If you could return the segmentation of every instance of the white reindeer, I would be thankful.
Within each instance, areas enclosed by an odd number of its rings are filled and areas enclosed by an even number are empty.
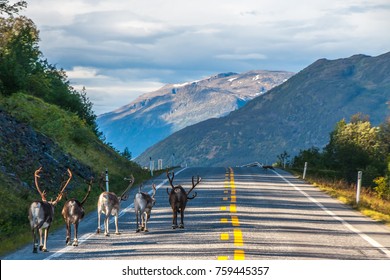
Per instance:
[[[141,191],[141,185],[139,188],[139,192],[135,195],[134,202],[134,206],[136,217],[136,223],[137,223],[136,227],[136,232],[145,231],[143,232],[148,232],[147,223],[150,218],[151,211],[153,206],[154,206],[156,201],[155,197],[156,191],[156,187],[154,183],[152,186],[153,190],[153,194],[149,195],[148,193],[142,192]]]
[[[115,217],[115,225],[116,229],[115,234],[119,235],[118,224],[118,217],[120,210],[120,205],[121,201],[126,201],[128,198],[128,192],[131,187],[134,183],[134,178],[132,174],[130,179],[124,179],[129,181],[129,185],[122,194],[121,196],[118,196],[114,193],[105,191],[101,183],[105,181],[103,175],[100,179],[99,187],[104,191],[100,195],[98,201],[97,207],[98,217],[98,224],[97,233],[100,234],[100,222],[101,214],[104,213],[105,215],[104,226],[104,230],[105,236],[109,236],[109,218],[111,215]]]

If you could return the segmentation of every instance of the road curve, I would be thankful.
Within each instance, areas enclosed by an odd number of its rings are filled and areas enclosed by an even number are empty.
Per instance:
[[[390,229],[364,216],[325,194],[314,187],[281,170],[271,171],[254,166],[250,167],[216,168],[188,168],[177,170],[174,183],[181,184],[188,190],[191,184],[191,176],[198,175],[202,177],[202,181],[195,189],[198,197],[189,201],[185,213],[185,229],[171,229],[172,213],[168,201],[166,177],[161,176],[153,181],[159,186],[156,196],[156,204],[152,211],[148,233],[136,233],[134,210],[131,205],[132,199],[122,204],[122,211],[119,221],[120,235],[114,235],[114,225],[110,224],[111,234],[108,238],[102,234],[96,234],[97,220],[96,212],[89,215],[81,222],[79,230],[79,247],[65,246],[65,228],[50,234],[48,244],[49,253],[32,254],[32,244],[3,258],[7,260],[132,260],[150,259],[227,260],[241,259],[250,260],[272,259],[279,260],[303,260],[322,259],[367,260],[390,259]]]

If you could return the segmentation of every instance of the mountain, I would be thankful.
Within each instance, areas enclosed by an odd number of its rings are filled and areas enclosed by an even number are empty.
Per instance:
[[[298,73],[285,82],[262,95],[255,98],[239,109],[222,118],[208,120],[191,126],[177,132],[147,150],[136,159],[142,165],[148,165],[149,157],[156,159],[162,159],[166,164],[174,152],[176,164],[183,164],[209,166],[221,166],[238,165],[256,161],[272,163],[276,160],[277,156],[286,151],[292,156],[296,155],[300,150],[309,148],[313,146],[322,147],[329,141],[329,134],[334,128],[337,122],[344,118],[348,121],[352,115],[359,112],[369,115],[371,122],[375,125],[382,123],[389,112],[388,108],[390,99],[390,52],[376,57],[357,55],[348,58],[334,60],[320,59]]]
[[[156,91],[142,95],[133,102],[114,111],[99,116],[97,122],[100,130],[104,133],[107,142],[111,143],[114,147],[121,151],[128,147],[134,158],[147,148],[175,132],[185,127],[210,118],[220,117],[226,115],[230,112],[239,108],[255,97],[262,94],[291,77],[294,73],[279,71],[251,71],[244,74],[230,73],[219,74],[202,80],[180,84],[169,84]]]

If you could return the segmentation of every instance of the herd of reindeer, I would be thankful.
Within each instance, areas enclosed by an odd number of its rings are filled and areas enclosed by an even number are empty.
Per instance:
[[[38,253],[38,236],[39,238],[39,250],[47,253],[47,241],[49,229],[52,223],[54,215],[54,208],[65,195],[65,190],[72,178],[72,173],[68,168],[67,172],[68,178],[61,183],[60,190],[55,200],[47,201],[46,192],[40,190],[38,180],[42,171],[42,166],[34,174],[35,186],[41,197],[41,201],[34,201],[29,208],[29,217],[33,238],[33,253]],[[103,192],[99,195],[97,206],[98,222],[97,233],[100,234],[100,218],[102,213],[105,214],[104,225],[104,232],[105,236],[109,236],[109,217],[114,215],[116,234],[119,234],[118,227],[118,218],[120,210],[120,202],[128,199],[128,193],[135,181],[132,174],[130,179],[124,178],[130,183],[120,197],[114,193],[107,191],[103,188],[104,177],[101,176],[99,186]],[[188,200],[195,198],[197,194],[196,191],[192,196],[188,196],[199,183],[201,179],[198,175],[196,181],[194,175],[192,178],[192,187],[188,192],[180,185],[173,185],[174,173],[167,172],[167,176],[171,189],[167,188],[170,204],[173,212],[172,225],[172,229],[180,228],[184,228],[184,211]],[[68,245],[78,246],[78,226],[85,214],[84,205],[92,189],[93,177],[88,183],[88,190],[81,202],[74,198],[67,200],[61,212],[66,224],[67,231],[65,243]],[[152,185],[153,192],[151,195],[145,192],[141,192],[141,184],[134,198],[134,208],[136,216],[136,232],[144,231],[148,233],[147,223],[150,217],[151,211],[155,203],[156,185]],[[71,227],[72,223],[74,228],[74,238],[71,243]],[[181,223],[177,226],[177,215],[179,212],[181,216]]]

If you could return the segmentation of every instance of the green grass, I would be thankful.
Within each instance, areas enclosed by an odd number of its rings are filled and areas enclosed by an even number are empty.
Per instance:
[[[123,192],[127,185],[123,178],[133,174],[135,178],[135,186],[150,178],[150,173],[143,169],[139,165],[124,158],[98,138],[90,127],[75,114],[64,110],[57,106],[46,103],[38,98],[21,93],[17,93],[7,97],[0,95],[0,108],[20,121],[29,125],[39,132],[50,138],[59,146],[63,153],[71,156],[90,168],[97,179],[100,173],[108,168],[110,176],[110,190],[119,194]],[[28,220],[28,208],[32,201],[39,199],[39,195],[34,190],[21,186],[21,182],[0,171],[0,192],[3,202],[0,212],[0,256],[12,251],[31,242],[31,233]],[[21,150],[16,155],[12,148],[12,143],[8,144],[6,140],[1,151],[4,156],[3,163],[11,169],[16,162],[20,162],[19,157],[25,152]],[[68,197],[84,198],[87,188],[87,184],[83,183],[83,179],[74,174],[72,181],[75,187],[69,191]],[[96,209],[97,199],[101,191],[95,182],[90,196],[85,205],[86,211],[89,212]],[[65,198],[57,206],[55,210],[55,216],[51,231],[64,225],[61,213]],[[24,174],[16,174],[25,182],[32,184],[34,168],[27,166]],[[11,205],[6,205],[8,200]]]
[[[317,177],[313,177],[309,176],[306,176],[305,180],[309,182],[331,196],[359,211],[364,215],[389,226],[390,226],[390,201],[384,199],[378,198],[374,191],[369,188],[362,188],[360,195],[360,200],[358,205],[356,202],[356,189],[354,185],[350,185],[343,180],[337,179],[333,179]],[[296,175],[301,175],[296,173],[296,172],[289,170]]]

